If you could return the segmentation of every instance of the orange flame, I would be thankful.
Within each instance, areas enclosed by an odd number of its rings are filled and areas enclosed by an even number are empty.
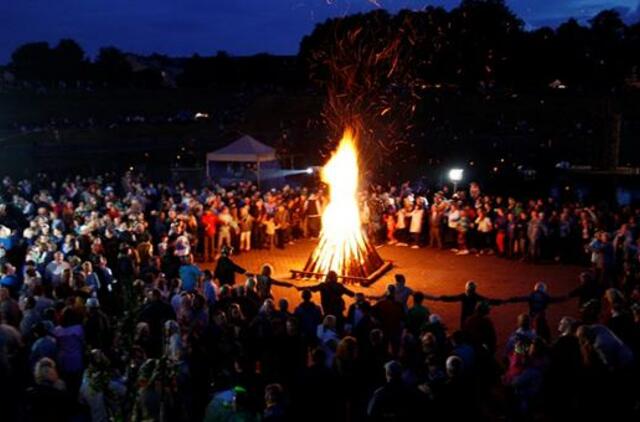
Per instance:
[[[322,216],[322,230],[319,244],[312,254],[310,261],[315,263],[314,270],[320,273],[336,272],[340,275],[347,275],[349,267],[360,267],[364,262],[364,253],[366,253],[366,243],[362,229],[357,197],[359,173],[356,148],[352,131],[348,128],[344,133],[336,152],[323,168],[322,173],[322,178],[330,187],[330,200]]]

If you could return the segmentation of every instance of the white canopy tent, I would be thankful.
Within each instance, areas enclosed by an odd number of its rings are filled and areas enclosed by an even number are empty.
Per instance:
[[[206,157],[207,165],[207,177],[210,177],[210,163],[215,162],[235,162],[256,163],[256,176],[258,184],[260,184],[261,174],[261,163],[277,161],[275,149],[262,143],[248,135],[244,135],[230,144],[218,150],[207,153]]]

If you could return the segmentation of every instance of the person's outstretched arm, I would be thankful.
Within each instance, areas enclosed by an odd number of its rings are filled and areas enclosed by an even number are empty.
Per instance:
[[[290,288],[295,286],[293,284],[288,282],[282,281],[277,280],[272,278],[271,280],[272,284],[277,286]]]
[[[424,292],[422,292],[423,296],[423,298],[427,300],[438,301],[440,300],[440,296],[431,295]]]
[[[341,293],[350,297],[354,297],[356,293],[346,287],[342,284],[340,284],[341,288]]]
[[[241,267],[234,262],[231,262],[232,266],[234,272],[241,274],[245,274],[248,272],[242,267]]]
[[[509,298],[502,301],[502,303],[517,303],[528,302],[529,300],[529,296],[516,296]],[[487,300],[489,299],[484,299]]]
[[[314,285],[308,286],[294,286],[297,290],[301,291],[304,290],[308,290],[312,292],[316,292],[320,290],[323,284],[323,282],[321,282]]]
[[[564,295],[552,297],[553,296],[549,296],[549,303],[552,304],[564,302],[572,298],[571,293],[573,292],[571,292]]]
[[[509,299],[505,300],[505,299],[490,298],[480,295],[478,295],[478,299],[481,301],[485,301],[490,305],[501,305],[509,302],[511,300]],[[518,299],[518,301],[520,301],[525,302],[529,300],[529,296],[524,297],[511,298],[514,299]],[[519,300],[522,299],[524,300]]]
[[[433,299],[431,300],[436,300],[446,302],[458,302],[463,300],[465,295],[464,292],[463,294],[453,295],[444,295],[433,297]],[[426,295],[425,298],[427,298]]]

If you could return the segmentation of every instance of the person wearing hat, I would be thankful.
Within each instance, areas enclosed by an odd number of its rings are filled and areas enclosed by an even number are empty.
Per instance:
[[[247,271],[243,268],[237,265],[229,256],[233,250],[229,247],[225,246],[221,248],[221,255],[217,263],[214,271],[214,275],[219,281],[221,286],[224,285],[235,285],[235,274],[247,274]]]
[[[483,301],[490,305],[499,305],[504,303],[504,301],[500,299],[491,299],[477,293],[477,285],[475,281],[471,280],[465,284],[465,292],[457,295],[446,295],[436,296],[425,294],[424,299],[446,302],[461,302],[461,313],[460,326],[462,327],[466,319],[474,313],[479,302]]]

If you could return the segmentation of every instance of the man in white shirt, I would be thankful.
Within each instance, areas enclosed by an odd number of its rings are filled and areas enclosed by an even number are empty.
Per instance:
[[[447,215],[446,214],[447,220],[447,226],[448,228],[447,239],[456,239],[457,233],[458,223],[460,219],[460,212],[458,207],[455,202],[451,202]],[[458,249],[453,249],[454,253]]]
[[[54,259],[46,266],[45,271],[45,277],[55,288],[60,282],[64,271],[71,268],[69,263],[64,260],[64,256],[62,252],[58,251],[54,253]]]
[[[418,201],[410,215],[411,217],[409,230],[411,237],[412,244],[412,248],[416,249],[419,248],[421,234],[423,225],[424,215],[424,208],[421,202]]]

